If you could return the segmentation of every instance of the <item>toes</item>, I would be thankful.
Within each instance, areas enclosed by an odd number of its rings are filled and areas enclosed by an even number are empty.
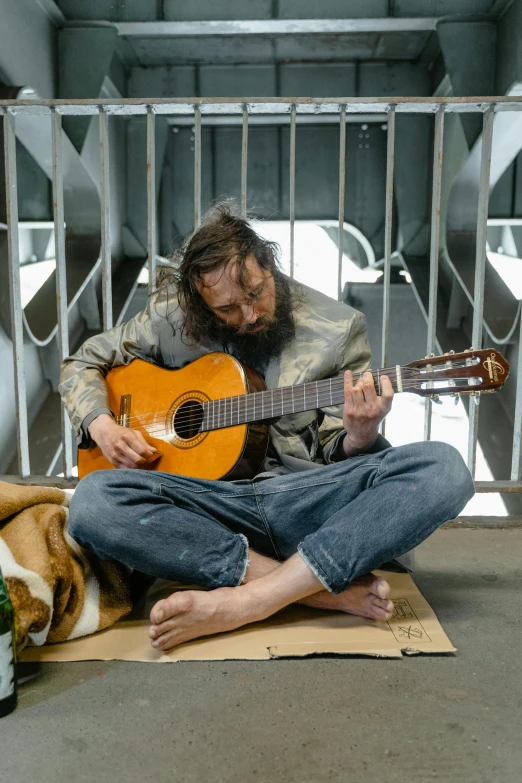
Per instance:
[[[167,615],[168,610],[167,605],[167,601],[160,601],[155,604],[151,611],[150,615],[150,619],[151,623],[156,624],[160,624],[164,620]]]
[[[150,620],[153,625],[158,625],[174,615],[189,611],[193,608],[194,600],[190,592],[179,592],[172,595],[167,599],[160,601],[151,609]]]
[[[372,615],[375,620],[384,621],[388,620],[392,617],[392,612],[383,608],[379,606],[372,606]]]
[[[171,630],[162,634],[159,638],[155,639],[151,642],[151,646],[155,649],[166,651],[179,644],[176,631]]]
[[[168,620],[160,624],[156,624],[152,625],[149,629],[149,637],[152,639],[156,639],[165,633],[174,629],[176,622],[176,618],[169,618]]]
[[[392,600],[386,600],[374,597],[372,600],[372,605],[376,607],[382,608],[386,612],[392,613],[394,606]]]
[[[382,599],[387,599],[390,597],[391,591],[390,585],[383,579],[377,578],[372,583],[370,588],[373,593]]]
[[[369,592],[370,592],[382,599],[388,599],[391,594],[391,590],[390,586],[386,580],[377,576],[373,573],[369,573],[355,579],[352,584],[357,584],[367,588]]]

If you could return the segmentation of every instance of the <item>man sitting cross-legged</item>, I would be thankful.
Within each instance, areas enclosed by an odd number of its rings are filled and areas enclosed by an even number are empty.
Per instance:
[[[394,389],[383,375],[378,396],[370,371],[353,384],[353,373],[367,369],[370,358],[364,316],[353,309],[291,282],[278,270],[275,246],[261,238],[226,205],[217,205],[181,249],[178,268],[151,297],[148,308],[127,323],[87,341],[63,366],[60,389],[81,447],[96,443],[117,470],[95,471],[81,480],[71,501],[69,531],[78,542],[104,559],[113,559],[151,576],[200,585],[209,591],[182,591],[156,604],[151,613],[150,635],[153,647],[164,650],[199,636],[229,630],[267,617],[292,602],[343,611],[376,620],[388,619],[393,608],[388,582],[373,575],[372,570],[409,552],[448,519],[457,516],[474,492],[472,479],[458,452],[444,443],[428,442],[393,448],[377,431],[391,407]],[[212,481],[140,469],[159,457],[140,432],[116,424],[108,405],[104,376],[111,368],[138,358],[177,368],[211,351],[227,351],[263,375],[269,388],[298,384],[344,373],[345,403],[339,409],[330,407],[286,416],[270,427],[270,444],[263,471],[254,480]]]

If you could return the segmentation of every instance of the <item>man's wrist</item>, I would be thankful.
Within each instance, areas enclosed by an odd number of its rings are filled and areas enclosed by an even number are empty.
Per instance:
[[[343,450],[347,458],[355,455],[364,453],[369,450],[372,449],[376,442],[378,437],[378,432],[376,432],[374,437],[364,442],[355,442],[351,440],[349,435],[347,432],[343,440]]]
[[[91,421],[88,426],[88,433],[92,439],[96,442],[96,433],[99,429],[100,426],[105,427],[109,423],[115,422],[113,418],[110,414],[105,413],[101,413]]]

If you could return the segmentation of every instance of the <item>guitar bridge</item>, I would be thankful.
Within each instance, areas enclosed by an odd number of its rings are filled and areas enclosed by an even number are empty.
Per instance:
[[[120,401],[120,410],[118,418],[118,424],[125,427],[130,427],[131,400],[132,396],[131,394],[126,394],[121,396]]]

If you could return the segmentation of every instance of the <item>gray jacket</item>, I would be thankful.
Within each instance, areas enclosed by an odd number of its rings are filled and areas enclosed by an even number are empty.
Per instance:
[[[59,389],[65,404],[80,447],[87,447],[90,443],[87,428],[94,418],[102,413],[110,413],[104,379],[110,369],[138,358],[169,368],[179,368],[211,351],[223,351],[221,344],[191,344],[183,333],[183,314],[177,303],[175,292],[170,290],[149,299],[148,307],[126,323],[87,340],[76,354],[66,359],[62,367]],[[367,337],[366,321],[363,314],[312,289],[300,286],[304,301],[296,311],[296,336],[278,358],[273,358],[267,367],[265,382],[268,388],[300,384],[338,375],[348,368],[358,373],[369,366],[371,353]],[[270,428],[270,455],[265,464],[265,470],[275,473],[304,470],[333,462],[343,457],[341,443],[344,434],[341,405],[284,416]],[[371,451],[378,451],[390,445],[381,436]]]

